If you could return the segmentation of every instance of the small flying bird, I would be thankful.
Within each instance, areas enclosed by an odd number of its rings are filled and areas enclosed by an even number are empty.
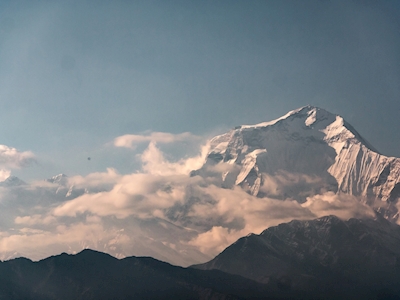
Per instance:
[[[86,159],[90,161],[91,159],[91,157],[89,157]]]

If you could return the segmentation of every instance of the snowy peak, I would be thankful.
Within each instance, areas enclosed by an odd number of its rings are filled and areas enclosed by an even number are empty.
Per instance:
[[[261,128],[266,129],[275,125],[278,126],[294,127],[306,129],[310,129],[314,131],[322,131],[326,136],[326,140],[337,141],[342,140],[354,139],[354,142],[360,142],[365,146],[375,152],[377,152],[375,148],[368,142],[348,123],[340,116],[329,112],[321,108],[309,105],[308,105],[289,112],[283,116],[272,121],[260,123],[255,125],[247,125],[239,126],[234,130],[248,130]]]
[[[309,105],[291,111],[279,118],[271,121],[265,122],[260,123],[255,125],[244,125],[240,128],[250,128],[265,127],[269,126],[274,125],[279,122],[285,120],[297,118],[306,118],[305,125],[309,126],[315,123],[325,120],[330,119],[331,123],[335,118],[336,116],[323,109],[313,106]]]
[[[329,112],[321,108],[308,105],[292,111],[275,120],[254,125],[248,125],[238,126],[234,129],[224,134],[214,137],[210,142],[211,147],[205,165],[192,174],[200,175],[215,164],[225,164],[232,165],[229,172],[222,174],[223,186],[228,188],[238,185],[252,195],[260,197],[266,196],[281,199],[294,199],[300,202],[305,202],[307,197],[326,192],[343,193],[357,196],[361,201],[376,207],[389,218],[394,220],[398,217],[396,204],[400,198],[400,159],[382,155],[371,145],[348,123],[340,116]]]
[[[59,174],[57,175],[52,177],[48,179],[46,179],[46,181],[57,185],[57,189],[54,193],[59,194],[65,195],[66,199],[72,199],[77,197],[83,194],[88,192],[87,189],[80,188],[76,188],[74,185],[69,183],[69,178],[67,175],[63,174]]]
[[[13,187],[17,186],[26,185],[26,183],[22,180],[15,176],[9,176],[7,179],[2,182],[0,182],[0,186],[5,187]]]
[[[253,125],[245,125],[239,126],[238,130],[239,129],[243,129],[252,128],[265,127],[269,126],[274,125],[280,121],[283,120],[287,119],[292,116],[297,114],[307,108],[309,106],[307,106],[289,112],[283,116],[279,118],[274,120]],[[311,106],[310,107],[311,109]]]
[[[68,176],[64,174],[59,174],[45,180],[48,182],[58,184],[64,186],[67,184],[68,180]]]

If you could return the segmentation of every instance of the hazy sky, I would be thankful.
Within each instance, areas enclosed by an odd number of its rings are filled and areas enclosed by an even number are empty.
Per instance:
[[[59,173],[71,175],[84,174],[113,167],[124,174],[136,169],[135,157],[143,149],[129,150],[112,147],[114,138],[126,134],[148,134],[152,132],[191,133],[205,138],[240,124],[252,124],[277,118],[289,111],[308,104],[315,105],[341,115],[383,154],[400,157],[399,115],[400,111],[400,1],[288,1],[187,1],[10,1],[0,0],[0,143],[27,152],[15,168],[27,165],[33,153],[37,162],[27,168],[13,169],[12,173],[26,180],[49,177]]]

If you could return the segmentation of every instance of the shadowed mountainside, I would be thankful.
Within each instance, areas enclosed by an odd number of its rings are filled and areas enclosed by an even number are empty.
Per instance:
[[[75,255],[61,254],[36,262],[23,258],[0,262],[0,299],[200,299],[400,299],[400,289],[398,285],[400,278],[400,227],[382,218],[375,220],[363,220],[353,219],[343,221],[332,215],[311,221],[294,221],[269,228],[259,235],[250,235],[240,239],[208,263],[187,268],[177,267],[149,257],[130,257],[119,260],[107,254],[91,250],[85,250]]]
[[[367,219],[363,220],[355,219],[343,221],[333,215],[310,221],[293,221],[269,228],[258,235],[252,234],[239,240],[227,248],[211,261],[203,264],[192,267],[205,270],[217,269],[228,273],[240,275],[257,281],[266,283],[275,280],[285,285],[288,290],[305,291],[319,291],[323,294],[328,293],[339,293],[340,297],[356,298],[362,295],[367,298],[376,299],[382,291],[393,296],[400,296],[400,288],[397,284],[400,280],[400,227],[378,215],[377,220]]]
[[[0,299],[254,299],[279,299],[283,296],[294,296],[286,293],[281,294],[279,288],[272,285],[264,285],[236,275],[231,275],[217,270],[207,271],[178,267],[147,257],[130,257],[119,260],[107,254],[91,250],[85,250],[76,255],[61,254],[36,262],[23,258],[19,258],[0,263]]]

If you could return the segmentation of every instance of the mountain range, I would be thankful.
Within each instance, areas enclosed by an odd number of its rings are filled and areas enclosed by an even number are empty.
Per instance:
[[[398,284],[400,277],[400,227],[391,223],[383,218],[376,220],[365,220],[351,219],[345,222],[332,215],[310,221],[294,221],[267,229],[259,235],[251,235],[241,238],[208,263],[185,268],[174,266],[149,257],[129,257],[119,260],[107,254],[91,250],[85,250],[75,255],[69,255],[65,253],[36,262],[23,258],[18,258],[0,263],[0,299],[177,299],[400,299],[400,288]]]
[[[217,270],[205,271],[178,267],[147,257],[130,257],[119,260],[107,254],[91,250],[84,250],[76,255],[69,255],[65,253],[36,262],[23,258],[18,258],[0,263],[0,299],[110,299],[242,299],[249,296],[254,297],[263,296],[268,289],[265,285],[234,275],[230,275]]]
[[[202,167],[179,179],[189,182],[185,185],[169,178],[154,185],[155,194],[159,197],[183,196],[173,204],[158,208],[157,216],[105,218],[103,222],[109,227],[118,228],[108,239],[80,242],[82,248],[95,246],[121,259],[89,249],[74,255],[63,254],[35,262],[27,259],[17,258],[0,263],[0,299],[172,299],[400,299],[400,233],[398,208],[400,197],[400,159],[382,155],[341,117],[318,107],[306,106],[292,111],[273,121],[252,125],[242,125],[209,140],[210,148]],[[109,194],[113,187],[75,187],[64,174],[46,180],[47,186],[36,188],[33,201],[25,202],[17,198],[33,190],[28,184],[13,176],[0,184],[1,189],[16,192],[10,199],[22,204],[11,212],[37,209],[43,202],[53,209],[45,215],[52,221],[59,216],[54,212],[78,202],[78,207],[84,206],[82,199]],[[228,247],[213,258],[203,250],[216,241]],[[139,249],[159,259],[182,265],[194,264],[188,268],[177,267],[156,259],[130,256]],[[228,237],[252,228],[266,229],[243,237],[229,246]],[[77,217],[80,221],[94,217],[83,209]],[[24,230],[32,235],[47,224],[42,222],[38,228]],[[20,255],[14,251],[1,257],[9,259]],[[134,194],[132,198],[141,203],[146,196]],[[275,220],[292,220],[273,227]],[[12,219],[12,215],[5,210],[3,220]],[[32,221],[16,217],[22,225]],[[135,235],[137,226],[141,228],[141,235]],[[291,215],[284,215],[291,210],[297,210]]]

